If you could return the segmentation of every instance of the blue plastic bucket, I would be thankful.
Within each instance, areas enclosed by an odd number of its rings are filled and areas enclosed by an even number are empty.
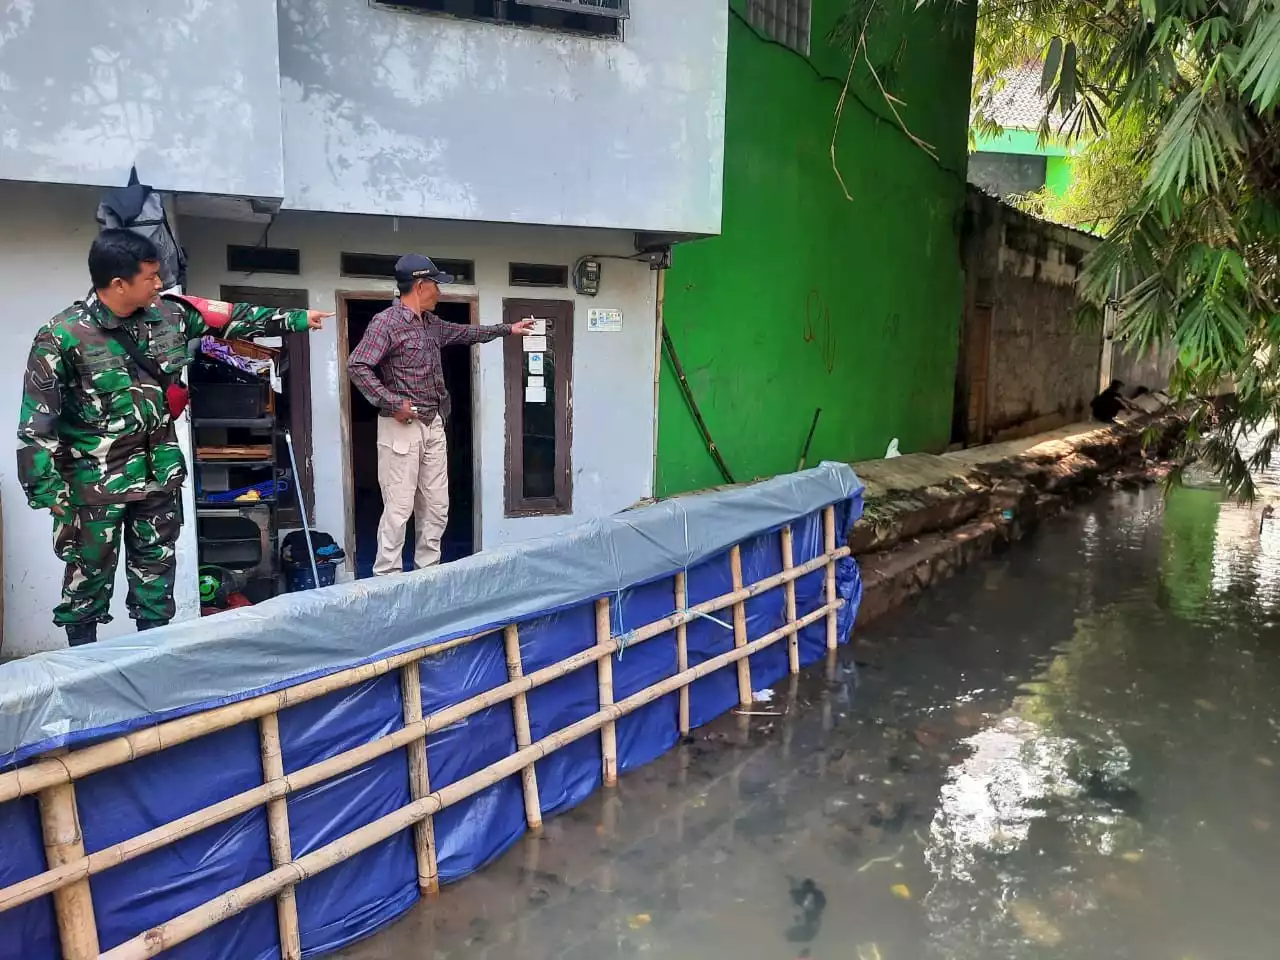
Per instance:
[[[286,568],[286,581],[289,592],[298,592],[313,589],[317,586],[310,567]],[[318,563],[317,567],[320,581],[318,586],[323,587],[335,585],[338,563]]]

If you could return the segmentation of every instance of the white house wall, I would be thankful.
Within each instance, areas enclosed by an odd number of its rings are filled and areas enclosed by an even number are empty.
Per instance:
[[[391,297],[391,282],[340,276],[340,252],[401,254],[412,251],[475,262],[477,285],[448,287],[445,292],[478,295],[480,323],[502,323],[504,298],[574,300],[575,306],[572,463],[573,515],[510,519],[504,516],[505,406],[502,342],[479,346],[478,378],[473,372],[473,405],[478,409],[476,474],[480,479],[477,501],[481,514],[480,547],[491,548],[511,541],[554,532],[585,519],[611,514],[652,494],[656,275],[643,263],[604,260],[601,291],[597,298],[577,297],[571,289],[540,289],[508,286],[509,262],[572,264],[580,256],[593,253],[627,255],[633,252],[629,233],[284,212],[270,228],[270,245],[301,250],[301,276],[232,273],[225,270],[227,243],[255,244],[263,240],[263,225],[182,217],[179,230],[190,257],[190,288],[193,293],[216,296],[222,284],[308,289],[312,308],[336,310],[336,291],[382,291]],[[347,373],[339,367],[336,323],[312,335],[311,365],[316,526],[342,541],[345,523],[339,382]],[[622,309],[625,321],[621,333],[587,333],[586,310],[591,306]]]
[[[0,179],[80,184],[122,185],[136,162],[142,180],[162,189],[280,198],[284,193],[276,0],[12,0],[0,6]]]
[[[280,52],[284,106],[286,206],[297,209],[714,234],[720,230],[728,12],[726,0],[636,0],[621,42],[372,6],[368,0],[280,0]]]
[[[86,263],[88,250],[97,230],[94,213],[100,191],[92,188],[0,182],[0,205],[7,229],[0,231],[0,289],[3,293],[4,322],[0,329],[0,420],[9,439],[6,453],[0,457],[0,502],[3,512],[4,629],[0,657],[17,656],[65,646],[65,635],[52,625],[52,610],[60,595],[63,566],[53,553],[51,514],[30,510],[16,476],[16,433],[25,366],[33,337],[40,326],[86,293],[90,286]],[[198,615],[195,523],[186,524],[180,541],[177,596],[180,618]],[[122,557],[112,609],[117,620],[101,632],[104,638],[132,631],[124,609],[125,586]],[[194,516],[188,483],[186,503],[188,517]]]

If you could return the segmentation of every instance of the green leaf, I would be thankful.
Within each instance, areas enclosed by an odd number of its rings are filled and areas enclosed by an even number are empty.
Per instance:
[[[1280,101],[1280,4],[1272,3],[1268,7],[1262,8],[1254,21],[1248,41],[1245,45],[1236,68],[1241,88],[1249,94],[1255,106],[1264,111],[1274,108]]]
[[[1058,75],[1062,63],[1064,43],[1061,37],[1055,36],[1051,40],[1046,52],[1043,68],[1040,89],[1041,94],[1044,95],[1048,93]]]
[[[1073,42],[1066,45],[1063,55],[1063,60],[1059,85],[1060,94],[1059,98],[1064,112],[1072,110],[1076,104],[1079,85],[1077,71],[1077,45]]]
[[[1207,193],[1219,187],[1222,170],[1239,157],[1243,149],[1240,139],[1224,111],[1228,106],[1216,98],[1210,99],[1203,88],[1194,88],[1185,93],[1181,102],[1159,136],[1147,187],[1159,198],[1192,186],[1201,193]]]

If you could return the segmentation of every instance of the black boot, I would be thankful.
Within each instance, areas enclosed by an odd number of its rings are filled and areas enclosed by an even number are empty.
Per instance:
[[[136,628],[138,632],[142,632],[166,626],[171,622],[167,620],[162,621],[144,620],[138,620],[136,623]]]
[[[87,623],[71,624],[65,627],[70,647],[75,647],[90,644],[97,641],[97,629],[98,625],[95,621]]]

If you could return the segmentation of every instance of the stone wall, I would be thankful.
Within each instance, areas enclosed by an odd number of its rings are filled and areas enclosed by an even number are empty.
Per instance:
[[[957,382],[956,420],[952,440],[970,445],[1028,435],[1087,418],[1089,401],[1098,391],[1102,350],[1101,330],[1081,325],[1075,286],[1085,255],[1098,242],[1091,236],[1033,218],[996,199],[972,189],[968,196],[963,244],[966,275],[965,315]]]

